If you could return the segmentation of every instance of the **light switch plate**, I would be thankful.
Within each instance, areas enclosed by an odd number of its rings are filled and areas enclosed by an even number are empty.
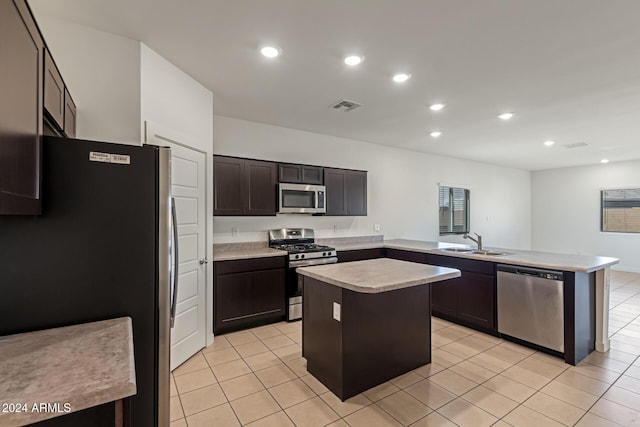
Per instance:
[[[239,237],[239,228],[237,227],[232,227],[232,237]]]
[[[339,303],[333,302],[333,319],[339,321],[341,321],[341,306]]]

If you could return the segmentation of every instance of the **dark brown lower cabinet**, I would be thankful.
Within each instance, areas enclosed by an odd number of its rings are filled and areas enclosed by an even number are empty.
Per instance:
[[[426,263],[426,254],[423,253],[401,250],[390,248],[386,248],[386,257],[388,258],[407,261],[411,262],[422,263]]]
[[[434,265],[459,269],[462,277],[456,279],[432,284],[432,314],[488,333],[497,334],[496,293],[496,284],[495,263],[447,256],[443,255],[426,254],[426,263]]]
[[[285,257],[264,258],[214,262],[214,333],[222,333],[240,329],[264,323],[283,320],[285,313]]]
[[[338,262],[345,262],[365,260],[372,259],[381,258],[385,256],[384,248],[372,248],[370,249],[349,250],[345,251],[338,251],[337,256],[338,258]]]
[[[468,324],[475,325],[485,329],[497,331],[496,318],[496,307],[495,303],[496,299],[496,283],[494,275],[481,274],[469,271],[462,271],[462,280],[458,290],[458,310],[457,312],[459,319]]]

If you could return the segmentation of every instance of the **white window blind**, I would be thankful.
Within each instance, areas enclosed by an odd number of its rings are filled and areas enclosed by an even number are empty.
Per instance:
[[[441,186],[439,188],[439,229],[440,235],[453,234],[463,234],[469,231],[469,189]]]
[[[601,231],[610,232],[640,233],[640,187],[633,189],[613,189],[601,191]]]

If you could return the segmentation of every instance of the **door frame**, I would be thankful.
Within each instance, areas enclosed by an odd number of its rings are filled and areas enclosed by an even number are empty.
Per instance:
[[[171,143],[205,154],[205,240],[205,256],[209,261],[205,269],[205,346],[211,345],[214,339],[213,330],[213,248],[212,244],[213,216],[213,187],[212,183],[213,165],[213,142],[211,141],[209,146],[211,151],[203,151],[201,146],[194,137],[177,131],[147,120],[143,121],[142,143],[149,143],[150,136],[155,134],[171,140]]]

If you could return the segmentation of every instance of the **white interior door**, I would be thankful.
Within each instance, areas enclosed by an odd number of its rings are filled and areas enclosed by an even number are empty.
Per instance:
[[[205,296],[206,282],[206,267],[205,226],[206,209],[205,200],[205,180],[206,154],[197,150],[186,147],[172,135],[172,139],[156,130],[147,128],[147,143],[170,147],[172,155],[172,195],[176,204],[178,239],[178,288],[175,323],[171,333],[171,350],[170,365],[173,370],[206,345],[206,300]]]

